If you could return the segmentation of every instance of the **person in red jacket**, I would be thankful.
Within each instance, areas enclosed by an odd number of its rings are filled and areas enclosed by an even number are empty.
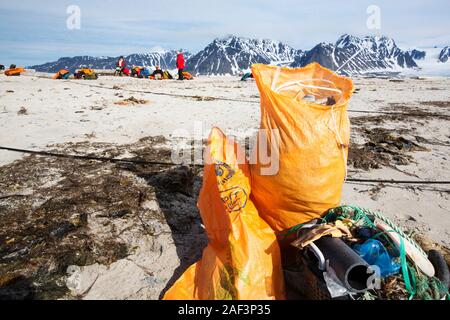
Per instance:
[[[185,67],[185,61],[184,56],[181,49],[178,51],[177,52],[176,64],[178,71],[178,80],[184,80],[183,71]]]
[[[115,75],[122,75],[123,72],[124,74],[124,70],[126,66],[126,64],[125,60],[123,56],[120,56],[120,57],[116,64],[116,68]]]

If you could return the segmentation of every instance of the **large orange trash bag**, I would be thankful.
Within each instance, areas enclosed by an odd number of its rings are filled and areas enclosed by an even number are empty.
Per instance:
[[[284,299],[284,280],[282,272],[279,249],[274,231],[260,218],[256,209],[249,197],[251,191],[248,164],[245,159],[238,160],[244,153],[234,141],[230,140],[217,128],[213,128],[209,138],[209,143],[205,153],[205,163],[202,189],[199,196],[198,205],[200,212],[209,240],[208,246],[204,250],[201,260],[189,268],[185,272],[165,294],[164,299],[169,300],[196,299],[205,300],[244,299]]]
[[[262,152],[268,152],[273,161],[279,161],[275,167],[272,162],[270,165],[279,171],[267,170],[267,160],[261,161],[260,156],[251,164],[252,184],[252,199],[260,214],[274,230],[280,231],[322,216],[328,209],[339,206],[342,188],[346,174],[346,165],[349,142],[349,121],[346,109],[354,88],[351,79],[340,76],[316,63],[312,63],[303,68],[284,68],[259,64],[252,65],[252,72],[260,92],[261,100],[261,130],[258,139],[258,146],[268,145]]]

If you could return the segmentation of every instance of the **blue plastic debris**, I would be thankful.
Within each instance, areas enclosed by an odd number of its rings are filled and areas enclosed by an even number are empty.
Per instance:
[[[373,239],[369,239],[362,244],[357,244],[352,247],[364,261],[365,260],[369,265],[376,266],[380,269],[380,274],[382,278],[388,277],[388,276],[396,274],[400,271],[400,264],[394,261],[394,259],[389,255],[387,250],[381,242],[377,240]]]

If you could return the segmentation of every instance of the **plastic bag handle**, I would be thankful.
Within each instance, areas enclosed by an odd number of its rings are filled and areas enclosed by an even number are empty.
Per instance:
[[[272,84],[272,90],[278,93],[280,91],[289,87],[297,85],[302,87],[319,89],[324,90],[326,90],[338,93],[342,95],[342,91],[336,88],[331,88],[319,86],[309,85],[304,84],[301,82],[312,81],[320,81],[334,85],[335,84],[331,81],[323,79],[319,79],[313,78],[309,79],[299,80],[291,82],[284,83],[284,84],[276,88],[274,88],[274,83],[278,77],[277,78],[277,73],[274,78],[274,80]]]

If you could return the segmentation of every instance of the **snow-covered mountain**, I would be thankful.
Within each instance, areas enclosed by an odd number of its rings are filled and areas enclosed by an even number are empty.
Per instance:
[[[159,65],[163,69],[172,69],[176,68],[176,51],[172,50],[171,51],[159,52],[155,52],[143,54],[133,54],[126,57],[125,59],[128,65],[144,66],[153,67]],[[184,55],[187,60],[192,54],[185,52]]]
[[[186,70],[196,75],[236,75],[250,70],[252,63],[262,63],[295,67],[304,66],[312,62],[317,62],[326,67],[347,75],[383,75],[393,73],[398,73],[410,75],[450,75],[450,47],[404,50],[399,48],[393,39],[383,36],[372,36],[360,37],[344,34],[334,43],[320,43],[311,49],[306,51],[296,49],[279,41],[252,39],[230,35],[223,38],[218,38],[213,41],[195,55],[185,52],[186,64]],[[118,57],[104,57],[78,56],[61,58],[57,61],[29,67],[38,71],[55,72],[63,68],[73,71],[81,65],[91,66],[96,69],[114,69]],[[128,65],[151,66],[159,65],[164,69],[175,69],[176,51],[158,48],[149,53],[143,54],[132,54],[125,57]]]
[[[408,52],[410,53],[410,54],[413,59],[417,61],[418,60],[424,60],[426,56],[426,51],[416,50],[418,49],[414,49]]]
[[[91,65],[98,69],[112,69],[116,62],[113,57],[104,57],[82,56],[76,56],[74,57],[63,57],[54,62],[50,62],[39,65],[28,66],[28,68],[34,69],[41,72],[56,72],[61,69],[65,69],[69,70],[73,72],[82,65],[91,66]]]
[[[361,74],[380,73],[399,72],[405,69],[414,68],[418,67],[410,52],[402,50],[398,47],[393,39],[382,36],[368,36],[361,38],[346,34],[338,39],[335,44],[329,43],[320,43],[303,55],[298,57],[291,65],[293,67],[303,66],[315,61],[328,68],[333,70],[337,70],[341,73],[351,75]]]
[[[186,69],[195,74],[211,75],[226,74],[236,75],[250,69],[251,65],[255,63],[260,63],[282,65],[287,65],[293,62],[296,57],[300,56],[304,53],[278,41],[268,40],[250,39],[230,35],[223,38],[216,39],[187,61]]]
[[[415,59],[416,62],[419,68],[419,70],[413,72],[410,70],[403,72],[404,75],[434,76],[450,76],[450,61],[449,57],[450,53],[449,46],[443,48],[435,47],[430,47],[420,48],[420,52],[424,52],[424,59]]]
[[[38,71],[45,72],[56,72],[63,68],[73,72],[82,65],[91,66],[95,69],[113,69],[115,68],[118,57],[104,57],[82,56],[77,56],[75,57],[63,57],[56,61],[29,67]],[[128,66],[146,66],[153,67],[157,65],[161,66],[162,69],[176,69],[176,51],[172,50],[168,51],[164,50],[158,50],[157,52],[153,52],[142,54],[132,54],[124,57]],[[192,55],[188,52],[184,53],[186,60]]]

